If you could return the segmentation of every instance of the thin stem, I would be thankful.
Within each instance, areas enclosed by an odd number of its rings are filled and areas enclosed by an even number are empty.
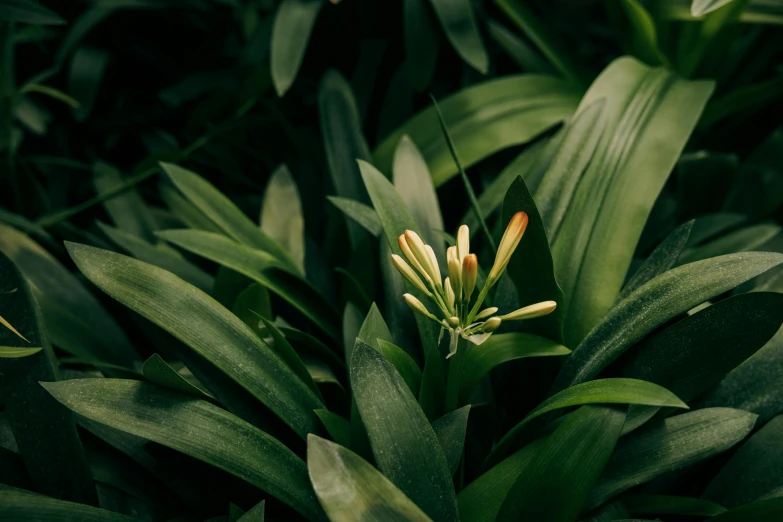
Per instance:
[[[459,171],[474,214],[482,229],[486,237],[493,252],[497,251],[496,246],[491,234],[482,214],[478,201],[465,171],[460,161],[454,144],[437,101],[434,96],[430,94],[439,122],[450,152],[455,163]]]
[[[469,348],[467,341],[460,337],[458,340],[457,352],[449,361],[449,365],[444,410],[444,414],[451,412],[459,407],[459,399],[461,383],[466,355]]]
[[[471,324],[478,312],[483,302],[487,295],[489,290],[494,284],[496,280],[487,279],[482,289],[479,294],[475,303],[468,316],[466,323],[467,325]]]

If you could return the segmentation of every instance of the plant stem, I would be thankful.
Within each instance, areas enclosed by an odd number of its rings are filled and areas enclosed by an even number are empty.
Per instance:
[[[458,340],[457,352],[449,361],[449,367],[447,381],[444,410],[444,414],[451,412],[459,407],[459,399],[462,377],[466,355],[469,348],[468,341],[460,337]]]

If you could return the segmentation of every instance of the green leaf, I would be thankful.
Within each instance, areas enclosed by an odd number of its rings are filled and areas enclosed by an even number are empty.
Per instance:
[[[97,222],[98,226],[105,235],[113,242],[141,261],[157,266],[174,274],[191,284],[206,292],[211,292],[214,286],[214,278],[186,259],[177,251],[165,243],[153,244],[134,234]]]
[[[55,356],[47,338],[42,316],[29,284],[18,266],[10,259],[0,252],[0,314],[17,332],[0,327],[0,345],[6,351],[27,350],[34,346],[37,353],[23,357],[0,357],[0,394],[5,408],[4,412],[26,469],[38,491],[61,499],[96,505],[97,496],[72,415],[41,388],[38,382],[56,380],[58,376]]]
[[[294,82],[304,57],[313,27],[321,9],[326,3],[322,0],[283,0],[280,4],[275,15],[271,38],[270,51],[270,64],[273,83],[278,96],[282,97]]]
[[[659,515],[668,514],[694,516],[714,516],[726,511],[723,506],[710,501],[698,498],[651,494],[636,494],[622,497],[621,502],[632,515]]]
[[[242,274],[263,285],[293,306],[331,337],[335,339],[339,339],[339,332],[336,326],[339,322],[337,314],[329,303],[305,280],[288,272],[288,266],[284,265],[267,253],[239,243],[219,234],[196,230],[181,229],[157,232],[158,236],[179,247],[206,258]]]
[[[691,15],[695,17],[699,17],[707,14],[729,3],[734,0],[692,0],[691,7]]]
[[[650,65],[668,65],[668,60],[661,50],[658,41],[657,30],[654,19],[644,5],[637,0],[621,0],[620,5],[624,11],[630,24],[629,32],[631,44],[635,55]]]
[[[362,203],[345,198],[334,196],[327,196],[328,200],[343,213],[376,237],[382,233],[383,229],[377,214],[373,208]]]
[[[414,396],[418,396],[420,388],[422,376],[422,372],[416,362],[401,348],[385,340],[377,338],[378,350],[397,370],[408,386],[411,392]]]
[[[577,345],[600,320],[615,301],[623,283],[640,235],[659,193],[675,164],[713,88],[712,81],[688,82],[661,68],[653,69],[625,56],[614,61],[597,78],[582,100],[579,111],[586,110],[598,99],[605,98],[604,115],[607,123],[591,162],[582,175],[558,233],[551,241],[557,279],[565,295],[565,337],[567,345]]]
[[[450,43],[463,60],[479,72],[487,75],[489,62],[470,0],[431,0],[432,5],[439,19],[441,25]]]
[[[277,259],[296,272],[298,269],[288,253],[282,246],[261,231],[231,200],[221,193],[209,182],[197,174],[172,164],[166,163],[160,163],[161,167],[184,196],[227,235],[246,246],[264,251]]]
[[[443,357],[437,345],[433,343],[425,354],[425,363],[423,368],[420,388],[418,396],[418,402],[426,416],[431,421],[436,419],[442,414],[445,402],[446,380],[443,361]]]
[[[79,106],[73,110],[74,118],[79,122],[86,120],[93,108],[97,99],[101,82],[108,64],[110,54],[107,50],[88,47],[81,47],[74,54],[70,64],[68,78],[68,92],[79,102]]]
[[[425,0],[403,0],[403,21],[405,56],[405,65],[410,85],[417,91],[423,91],[429,85],[437,65],[440,37],[429,2]]]
[[[371,157],[370,151],[362,132],[357,104],[349,84],[341,74],[334,70],[329,70],[325,74],[319,87],[318,96],[318,104],[321,133],[323,138],[327,162],[333,185],[338,196],[362,203],[369,202],[356,161],[358,159],[369,161]],[[356,248],[365,235],[357,225],[348,222],[348,230],[352,247]]]
[[[754,522],[776,522],[780,520],[783,515],[783,497],[778,497],[759,501],[730,510],[715,517],[709,520],[716,522],[744,522],[752,520]]]
[[[265,504],[266,500],[263,500],[256,505],[240,517],[238,518],[236,522],[264,522],[265,518]]]
[[[757,250],[781,232],[781,226],[774,224],[760,224],[743,228],[726,234],[703,245],[685,250],[681,255],[679,265],[703,259],[731,253]]]
[[[238,295],[232,307],[232,312],[253,330],[259,333],[259,315],[268,319],[273,317],[269,292],[266,287],[258,283],[252,283]]]
[[[502,149],[527,142],[573,113],[581,92],[562,80],[550,76],[530,74],[510,76],[485,82],[462,90],[438,101],[465,169]],[[440,186],[458,173],[442,134],[434,107],[428,107],[417,114],[380,143],[373,154],[374,162],[381,171],[389,171],[392,164],[394,152],[401,137],[407,134],[418,146],[429,167],[435,187]]]
[[[783,492],[783,441],[781,434],[783,427],[783,415],[778,415],[771,420],[743,444],[712,480],[703,493],[703,498],[717,502],[729,508],[735,508],[761,499],[780,496]]]
[[[142,372],[145,378],[153,383],[163,387],[195,396],[202,399],[206,398],[206,395],[198,388],[189,382],[181,375],[164,361],[158,354],[154,354],[146,360],[142,368]]]
[[[570,350],[561,344],[539,336],[523,333],[508,333],[504,334],[495,334],[486,341],[478,348],[471,349],[467,353],[463,371],[460,398],[460,402],[467,402],[476,387],[483,377],[496,367],[506,362],[518,359],[530,357],[561,356],[571,354]]]
[[[38,353],[43,349],[40,347],[34,348],[30,348],[10,346],[0,346],[0,358],[5,358],[9,359],[26,357]]]
[[[532,73],[553,74],[553,67],[535,50],[526,42],[501,24],[487,17],[486,22],[488,32],[491,37],[509,56],[520,68],[523,72]]]
[[[6,522],[26,522],[30,521],[43,522],[133,522],[139,519],[83,504],[54,499],[39,494],[16,489],[6,489],[0,486],[0,518]]]
[[[382,340],[388,342],[392,342],[392,338],[387,325],[376,304],[373,303],[365,318],[357,335],[356,339],[378,350],[379,350],[379,341]],[[352,356],[352,350],[348,355],[347,359],[350,363]]]
[[[432,428],[438,439],[452,475],[456,473],[462,458],[465,441],[469,411],[471,406],[467,405],[444,415],[432,423]]]
[[[311,410],[323,407],[317,397],[288,367],[282,359],[239,319],[209,296],[166,271],[121,255],[82,245],[66,243],[70,254],[83,274],[93,283],[113,298],[164,329],[207,360],[267,406],[302,437],[307,433],[316,431],[319,424]]]
[[[662,324],[713,297],[730,290],[745,281],[781,263],[783,254],[750,252],[742,254],[733,254],[696,262],[667,271],[642,286],[613,308],[574,351],[564,364],[553,385],[554,391],[591,379],[626,350]]]
[[[151,213],[138,193],[133,187],[118,195],[104,201],[103,205],[107,212],[119,229],[149,241],[154,241],[154,231],[158,228]],[[114,167],[106,163],[98,161],[93,166],[93,183],[99,196],[112,190],[125,181],[119,171]]]
[[[740,441],[751,431],[756,420],[756,415],[744,411],[724,408],[709,408],[695,411],[667,418],[661,422],[629,435],[620,441],[601,478],[591,494],[586,509],[594,508],[623,491],[651,480],[666,473],[678,470],[727,450]]]
[[[311,434],[308,438],[308,470],[316,493],[321,504],[332,522],[392,522],[396,521],[431,522],[430,518],[386,477],[358,455],[340,445],[328,441]]]
[[[498,518],[502,520],[546,520],[550,522],[572,522],[577,518],[593,486],[610,457],[619,438],[626,417],[625,412],[606,407],[584,406],[567,417],[546,442],[514,484],[502,506]]]
[[[68,23],[64,19],[54,12],[32,0],[4,0],[0,6],[0,21],[13,22],[19,22],[28,24],[45,25],[60,25]]]
[[[638,404],[656,406],[666,406],[680,408],[689,407],[672,393],[664,388],[653,383],[635,379],[621,378],[608,378],[585,382],[566,389],[552,396],[540,404],[521,421],[510,430],[495,446],[485,462],[484,467],[493,466],[503,457],[508,450],[521,436],[524,432],[524,428],[533,420],[549,412],[578,405],[599,404]]]
[[[220,233],[221,231],[218,227],[197,208],[174,189],[162,184],[159,188],[159,195],[175,216],[188,228]]]
[[[88,355],[93,358],[126,366],[132,366],[140,357],[117,323],[104,309],[98,300],[84,287],[82,283],[53,256],[28,236],[10,227],[0,224],[0,249],[15,262],[29,282],[36,299],[40,305],[49,338],[53,344],[73,354]]]
[[[552,313],[544,317],[524,322],[519,328],[557,341],[563,341],[562,326],[563,317],[560,308],[564,301],[563,293],[555,277],[552,256],[543,222],[533,198],[521,177],[517,177],[509,189],[504,200],[502,212],[502,224],[508,224],[515,213],[521,211],[526,213],[528,217],[527,228],[508,265],[508,273],[517,290],[520,306],[526,306],[545,301],[555,301],[558,308]]]
[[[273,172],[264,193],[260,222],[262,231],[286,249],[301,274],[305,274],[305,227],[301,201],[296,184],[287,166],[283,164]]]
[[[432,246],[439,261],[445,264],[445,259],[443,245],[443,237],[438,233],[444,230],[443,219],[441,215],[440,207],[427,164],[415,144],[408,136],[404,135],[400,140],[395,150],[392,171],[393,184],[421,231],[424,243]]]
[[[717,235],[732,229],[746,221],[747,217],[740,214],[724,212],[719,212],[700,216],[695,219],[692,231],[688,240],[687,246],[691,246],[700,244],[707,240],[712,239]]]
[[[350,421],[326,409],[316,409],[315,412],[318,416],[332,439],[337,443],[343,446],[349,446],[351,438],[351,428]]]
[[[427,514],[439,521],[458,520],[456,500],[449,467],[439,442],[429,422],[401,377],[390,363],[385,360],[381,354],[363,342],[359,342],[355,345],[351,367],[351,379],[354,397],[369,437],[376,462],[381,471]]]
[[[629,280],[625,284],[617,299],[618,303],[623,300],[644,284],[670,269],[674,266],[687,243],[695,222],[691,220],[679,226],[666,237],[645,260]]]
[[[461,522],[494,522],[505,499],[517,479],[527,468],[535,457],[545,446],[546,438],[540,438],[524,447],[483,474],[461,491],[458,496],[459,509]]]
[[[262,489],[311,519],[324,520],[309,483],[305,463],[280,442],[217,406],[142,382],[116,379],[78,379],[43,385],[57,400],[78,414],[91,420],[166,446],[230,473]]]
[[[27,83],[20,90],[21,93],[40,93],[62,102],[68,105],[72,108],[79,108],[79,102],[70,96],[57,89],[48,86],[31,83]]]

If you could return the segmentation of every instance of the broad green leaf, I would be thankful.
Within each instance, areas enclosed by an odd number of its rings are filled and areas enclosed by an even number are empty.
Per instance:
[[[558,233],[551,243],[556,275],[565,296],[565,344],[576,345],[597,324],[617,298],[643,228],[657,197],[676,162],[713,88],[712,81],[691,82],[683,80],[662,68],[653,69],[625,56],[612,62],[594,82],[580,103],[580,113],[600,98],[605,98],[604,113],[606,125],[592,159],[582,176]]]
[[[783,497],[762,500],[732,509],[709,520],[717,522],[744,522],[752,520],[754,522],[778,522],[783,515]]]
[[[442,99],[439,104],[465,169],[502,149],[527,142],[572,114],[576,106],[581,91],[561,80],[550,76],[530,74],[510,76],[489,81],[460,91]],[[373,153],[374,162],[382,172],[390,170],[395,149],[401,137],[407,134],[418,146],[429,167],[435,187],[440,186],[458,173],[442,135],[434,107],[428,107],[417,114],[380,143]]]
[[[318,93],[318,104],[321,133],[323,137],[327,163],[335,191],[338,196],[362,203],[369,203],[367,192],[364,188],[356,160],[360,159],[370,161],[371,157],[370,151],[362,132],[357,104],[349,84],[341,74],[334,70],[328,70],[322,78]],[[356,248],[365,235],[356,224],[348,222],[348,230],[352,247]]]
[[[527,445],[483,474],[461,491],[458,496],[459,511],[461,522],[494,522],[501,507],[509,492],[519,476],[526,470],[534,458],[543,448],[546,442],[546,438],[541,438]]]
[[[456,473],[463,454],[467,427],[468,417],[471,406],[467,405],[444,415],[432,423],[432,427],[438,439],[452,475]]]
[[[403,22],[406,72],[411,86],[417,91],[423,91],[429,85],[437,65],[440,37],[428,0],[403,0]]]
[[[374,236],[378,236],[384,231],[377,214],[373,208],[362,203],[345,198],[334,196],[327,196],[327,199],[342,212]]]
[[[66,24],[66,21],[56,13],[32,0],[4,0],[0,6],[0,21],[42,25],[59,25]]]
[[[528,357],[563,356],[572,353],[565,346],[545,338],[530,334],[522,333],[507,333],[503,334],[495,334],[486,341],[479,347],[469,350],[466,357],[462,378],[460,398],[462,403],[467,402],[479,382],[494,368],[506,362]]]
[[[117,323],[104,309],[98,300],[84,287],[82,283],[53,256],[28,236],[10,227],[0,224],[0,250],[12,259],[27,279],[41,308],[50,341],[70,353],[88,355],[94,358],[131,367],[140,357]]]
[[[34,493],[16,489],[7,489],[0,487],[0,517],[5,522],[133,522],[139,520],[134,518],[110,511],[79,503],[60,500]]]
[[[287,167],[284,163],[274,171],[265,189],[260,220],[262,231],[286,249],[301,274],[305,274],[305,231],[304,217],[302,213],[302,205],[296,183]]]
[[[408,136],[404,135],[400,140],[394,154],[392,176],[394,186],[409,210],[414,220],[418,224],[424,243],[431,245],[440,263],[445,263],[445,258],[443,246],[443,239],[439,232],[445,230],[437,197],[427,165],[415,144]]]
[[[591,494],[586,509],[594,508],[623,491],[651,480],[666,473],[678,470],[727,450],[740,441],[752,430],[756,420],[756,415],[744,411],[725,408],[708,408],[671,417],[621,439],[601,478]]]
[[[214,286],[214,278],[186,259],[177,251],[165,243],[153,244],[134,234],[98,222],[98,226],[105,235],[113,242],[139,260],[157,266],[174,274],[191,284],[206,292],[211,292]]]
[[[28,348],[24,347],[8,346],[0,346],[0,358],[4,358],[8,359],[26,357],[38,353],[43,349],[40,347],[36,347]]]
[[[649,11],[645,7],[639,0],[620,0],[620,6],[624,11],[630,25],[629,31],[630,37],[630,42],[635,55],[650,65],[668,65],[668,60],[659,47],[658,38],[655,22]]]
[[[492,19],[488,18],[486,20],[487,29],[490,36],[509,56],[521,69],[523,72],[532,73],[553,74],[553,67],[527,43],[522,39],[501,24]]]
[[[142,382],[116,379],[79,379],[54,383],[44,383],[44,387],[60,402],[83,417],[131,434],[151,440],[226,471],[264,490],[309,518],[316,520],[324,519],[310,486],[305,463],[280,442],[217,406]]]
[[[783,436],[783,415],[778,415],[771,420],[743,444],[712,480],[703,493],[703,498],[717,502],[731,509],[759,500],[783,495]]]
[[[114,197],[104,201],[103,205],[112,220],[120,230],[150,241],[154,241],[154,231],[158,228],[151,213],[137,191],[131,188]],[[93,183],[98,195],[108,192],[120,185],[125,181],[119,171],[114,167],[106,163],[98,161],[93,166]]]
[[[687,409],[687,405],[672,393],[664,388],[653,383],[635,379],[621,378],[608,378],[585,382],[566,389],[552,396],[540,404],[530,413],[507,433],[495,446],[485,462],[485,468],[496,464],[522,435],[526,426],[535,419],[549,412],[578,405],[599,404],[638,404],[656,406],[666,406]]]
[[[378,350],[397,370],[408,386],[411,392],[414,396],[418,396],[422,377],[422,373],[419,367],[413,359],[401,348],[385,340],[377,338]]]
[[[206,398],[205,394],[198,388],[192,384],[170,366],[158,355],[158,354],[154,354],[146,360],[142,368],[142,372],[145,378],[151,382],[157,385],[194,396],[202,399]]]
[[[265,518],[265,504],[266,500],[262,500],[262,501],[238,518],[236,522],[264,522]]]
[[[462,58],[466,62],[479,72],[485,75],[488,71],[489,61],[487,53],[483,43],[471,2],[470,0],[431,0],[432,5],[439,19],[441,25],[448,39],[455,50]]]
[[[397,371],[374,349],[361,341],[355,345],[351,366],[351,379],[354,397],[369,437],[376,462],[380,470],[428,515],[439,521],[458,520],[456,498],[449,468],[439,442],[429,422]]]
[[[544,223],[535,203],[522,178],[518,177],[512,184],[505,196],[501,215],[503,225],[509,223],[515,213],[521,211],[527,213],[528,221],[526,230],[507,267],[508,273],[516,288],[520,306],[526,306],[545,301],[554,301],[558,304],[556,310],[544,317],[523,322],[520,326],[521,330],[537,334],[560,342],[563,338],[562,327],[563,315],[559,309],[564,303],[563,293],[555,277],[552,259]]]
[[[695,221],[691,220],[679,226],[666,237],[645,260],[623,287],[617,298],[618,303],[623,300],[644,284],[670,269],[674,266],[688,241]]]
[[[222,231],[194,205],[186,199],[176,190],[166,185],[159,186],[159,195],[175,216],[185,225],[189,228],[219,233]]]
[[[321,9],[326,3],[322,0],[283,0],[280,4],[275,15],[271,38],[270,51],[270,62],[272,79],[278,96],[282,97],[288,90],[293,83],[303,60],[314,24]]]
[[[712,239],[718,235],[734,228],[746,221],[747,217],[740,214],[724,212],[720,212],[700,216],[696,218],[686,246],[698,245],[708,240]]]
[[[266,331],[271,337],[273,341],[273,348],[288,366],[299,378],[304,383],[308,386],[321,402],[323,402],[323,398],[307,367],[297,353],[286,339],[279,329],[263,316],[259,315],[258,317],[264,324]]]
[[[357,335],[356,339],[367,344],[377,350],[379,350],[379,341],[382,340],[388,342],[393,342],[387,325],[376,304],[373,303],[365,318]],[[351,360],[352,352],[347,354],[349,362]]]
[[[0,328],[0,345],[5,351],[36,348],[37,353],[23,357],[0,357],[0,396],[3,400],[6,417],[25,467],[38,491],[62,499],[96,505],[97,497],[72,414],[51,399],[38,383],[42,381],[55,381],[58,377],[55,355],[47,338],[42,316],[29,284],[18,266],[10,259],[0,252],[0,314],[18,333],[4,327]]]
[[[277,259],[293,270],[297,271],[296,264],[285,249],[278,243],[264,233],[228,198],[220,192],[209,182],[197,174],[173,164],[161,163],[160,165],[177,188],[184,196],[227,235],[246,246],[264,251]]]
[[[621,502],[632,515],[662,515],[667,514],[697,516],[714,516],[726,511],[725,507],[710,501],[698,498],[652,494],[639,494],[623,496]]]
[[[332,439],[337,443],[343,446],[350,446],[351,436],[351,428],[350,421],[326,409],[316,409],[315,412],[318,416]]]
[[[579,514],[592,488],[610,457],[619,438],[625,419],[625,412],[607,407],[584,406],[568,416],[552,434],[511,488],[501,508],[498,518],[502,520],[546,520],[550,522],[573,522]]]
[[[359,456],[344,447],[311,434],[308,438],[308,468],[313,487],[321,504],[332,522],[392,522],[397,521],[430,522],[430,518],[385,476]]]
[[[238,295],[232,307],[232,312],[253,330],[259,333],[260,316],[270,319],[273,317],[269,292],[266,287],[258,283],[252,283]]]
[[[68,92],[79,102],[79,106],[73,110],[74,118],[79,122],[84,121],[90,114],[96,101],[102,79],[108,63],[110,54],[107,50],[84,46],[78,49],[74,54],[70,64],[68,78]]]
[[[446,381],[443,358],[437,344],[432,344],[427,352],[425,350],[425,360],[418,397],[418,401],[427,418],[433,421],[442,415],[445,402]]]
[[[713,297],[730,290],[745,281],[781,263],[783,254],[750,252],[741,254],[733,254],[691,263],[665,272],[643,285],[612,309],[575,350],[564,364],[553,385],[555,391],[591,379],[630,347],[662,324]]]
[[[318,423],[312,410],[322,406],[317,397],[288,367],[282,359],[239,319],[206,294],[166,271],[121,255],[82,245],[67,243],[70,254],[83,274],[104,292],[170,333],[207,360],[267,406],[302,437],[307,433],[317,431]]]
[[[692,0],[691,7],[691,15],[695,17],[699,17],[707,14],[727,4],[734,0]]]
[[[680,264],[683,264],[725,254],[757,250],[781,232],[781,226],[774,224],[760,224],[743,228],[726,234],[703,245],[685,250],[680,257]]]
[[[336,326],[339,322],[337,314],[329,303],[305,280],[288,272],[288,268],[266,252],[238,243],[222,235],[204,231],[181,229],[158,232],[158,236],[175,245],[227,267],[261,284],[288,302],[320,328],[334,339],[338,339],[339,333]]]

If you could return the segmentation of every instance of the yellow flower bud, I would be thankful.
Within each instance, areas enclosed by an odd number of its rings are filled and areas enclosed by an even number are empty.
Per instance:
[[[462,265],[462,274],[463,296],[464,301],[469,301],[474,289],[475,289],[478,270],[478,265],[477,256],[474,254],[468,254],[464,259]]]
[[[418,289],[427,295],[431,295],[430,291],[426,287],[410,266],[399,256],[395,254],[392,254],[392,262],[396,269],[411,283]]]
[[[427,317],[437,321],[437,318],[427,310],[423,303],[411,294],[407,293],[403,296],[405,300],[407,305],[413,310]]]
[[[482,326],[482,332],[489,333],[493,332],[498,329],[502,322],[501,318],[497,317],[492,317],[485,322]]]
[[[425,245],[425,249],[427,253],[429,261],[430,266],[433,271],[432,276],[438,287],[442,287],[441,280],[441,275],[439,265],[434,251],[430,245]]]
[[[504,233],[499,245],[495,261],[488,277],[489,281],[496,281],[504,271],[511,257],[519,243],[526,229],[528,222],[528,217],[526,213],[520,211],[513,215]]]
[[[454,257],[450,257],[448,260],[448,273],[455,296],[457,300],[462,300],[462,286],[461,263]]]
[[[457,252],[458,258],[460,262],[469,254],[470,238],[469,227],[463,224],[459,227],[457,237]]]
[[[499,308],[495,307],[489,307],[480,312],[475,318],[476,320],[480,320],[491,316],[497,312]]]
[[[453,289],[449,278],[447,277],[444,282],[444,291],[446,302],[450,310],[453,311],[455,302],[455,293]]]
[[[430,281],[431,279],[427,272],[419,261],[413,253],[407,241],[405,234],[401,234],[398,239],[398,245],[400,249],[406,257],[411,264],[417,269],[425,279],[425,280]]]
[[[557,305],[557,303],[553,301],[545,301],[522,308],[500,317],[504,320],[521,320],[530,319],[546,315],[554,311]]]
[[[405,233],[405,239],[413,255],[425,272],[429,280],[435,282],[437,286],[441,286],[440,278],[440,274],[436,271],[436,267],[432,265],[426,246],[418,235],[414,231],[406,230]]]

